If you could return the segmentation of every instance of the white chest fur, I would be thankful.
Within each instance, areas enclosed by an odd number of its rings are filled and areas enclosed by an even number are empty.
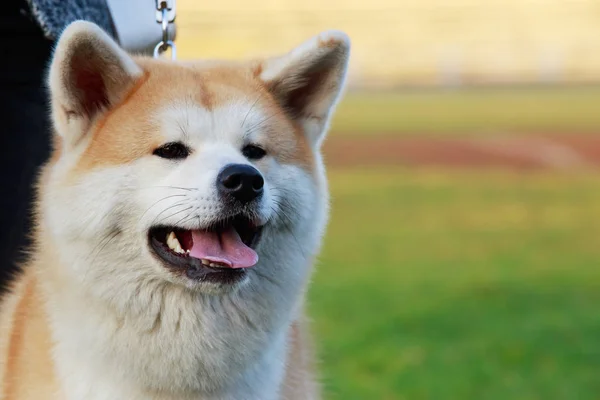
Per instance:
[[[291,313],[290,304],[273,305],[274,298],[264,295],[261,301],[240,296],[213,298],[206,296],[195,297],[188,292],[171,287],[149,287],[135,291],[135,300],[124,298],[122,304],[129,312],[109,309],[88,297],[77,296],[82,292],[75,290],[57,292],[51,298],[49,310],[56,347],[54,357],[60,382],[69,400],[149,399],[164,400],[210,399],[261,400],[277,399],[284,374],[287,350],[286,341]],[[251,300],[258,306],[251,309],[242,305]]]

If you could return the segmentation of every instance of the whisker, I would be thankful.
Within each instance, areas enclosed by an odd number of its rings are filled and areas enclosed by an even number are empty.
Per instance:
[[[196,207],[193,212],[192,212],[175,223],[174,226],[178,226],[181,224],[183,224],[196,217],[198,216],[195,214],[198,209]]]
[[[165,220],[170,218],[183,212],[189,211],[195,207],[191,206],[183,210],[178,211],[164,218],[159,222],[161,222],[165,221]]]
[[[157,201],[153,204],[144,212],[140,218],[140,220],[145,216],[147,212],[159,203],[170,198],[179,197],[185,197],[188,195],[182,194],[177,194],[173,195],[167,196]]]
[[[247,131],[248,134],[250,134],[261,127],[267,122],[274,117],[282,114],[284,112],[280,110],[277,111],[269,116],[264,118],[260,121],[251,126]]]
[[[281,195],[274,195],[272,201],[278,208],[271,208],[276,217],[278,217],[285,225],[289,226],[293,226],[293,216],[296,216],[298,213],[295,208],[288,202],[283,202]]]
[[[241,126],[241,130],[243,131],[245,126],[246,121],[249,115],[252,110],[256,105],[260,99],[263,95],[262,91],[261,93],[260,91],[259,94],[256,99],[252,105],[249,109],[244,118]]]
[[[298,248],[302,254],[305,259],[308,259],[308,254],[306,253],[299,240],[294,233],[291,228],[292,227],[286,227],[286,228],[296,243]]]
[[[187,129],[185,125],[178,119],[176,123],[180,131],[183,135],[186,141],[189,140],[189,134]],[[186,125],[189,126],[189,122],[187,120],[186,122],[188,122]]]
[[[288,232],[296,243],[302,254],[306,259],[308,255],[303,248],[300,241],[295,234],[293,230],[293,219],[291,213],[298,214],[295,208],[288,202],[283,200],[282,195],[273,195],[273,203],[277,206],[275,210],[275,208],[271,207],[273,213],[281,220],[283,228]]]
[[[86,258],[93,256],[92,260],[90,262],[92,265],[96,260],[96,259],[102,252],[117,236],[121,234],[121,229],[117,229],[114,231],[107,235],[101,240],[99,242],[89,254]]]
[[[170,206],[163,210],[156,216],[152,222],[153,225],[159,217],[166,212],[176,207],[184,206],[188,203],[184,202],[179,202],[175,204]]]
[[[129,187],[119,189],[121,190],[127,190],[132,191],[141,190],[156,189],[160,189],[162,188],[179,190],[190,191],[199,191],[199,189],[195,188],[184,187],[172,186],[165,185],[161,185],[159,186],[135,187]]]

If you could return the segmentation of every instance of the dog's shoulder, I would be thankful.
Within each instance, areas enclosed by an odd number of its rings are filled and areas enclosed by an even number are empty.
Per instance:
[[[17,278],[3,297],[0,304],[0,398],[4,400],[26,400],[30,399],[43,400],[49,396],[57,393],[57,382],[54,375],[51,357],[52,340],[49,326],[44,310],[42,297],[33,269],[26,269],[24,273]]]
[[[288,353],[286,373],[282,388],[282,398],[288,400],[302,399],[311,400],[318,400],[320,389],[319,384],[315,376],[315,372],[313,348],[310,337],[308,319],[304,316],[299,316],[291,325],[288,335]]]

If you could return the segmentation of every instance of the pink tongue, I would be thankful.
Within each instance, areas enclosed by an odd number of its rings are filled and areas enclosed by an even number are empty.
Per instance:
[[[254,250],[244,244],[236,230],[231,227],[227,230],[219,233],[214,232],[192,231],[193,246],[190,250],[190,256],[200,259],[205,259],[209,261],[221,264],[231,268],[247,268],[255,265],[258,261],[258,255]]]

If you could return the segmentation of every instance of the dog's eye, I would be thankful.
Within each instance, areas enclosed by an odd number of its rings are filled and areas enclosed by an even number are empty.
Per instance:
[[[260,147],[259,147],[255,145],[246,145],[242,150],[242,154],[247,158],[251,160],[258,160],[262,158],[266,155],[266,151]]]
[[[173,143],[168,143],[154,150],[153,154],[162,158],[169,159],[183,159],[189,156],[190,152],[189,148],[183,144],[178,142],[171,142]]]

